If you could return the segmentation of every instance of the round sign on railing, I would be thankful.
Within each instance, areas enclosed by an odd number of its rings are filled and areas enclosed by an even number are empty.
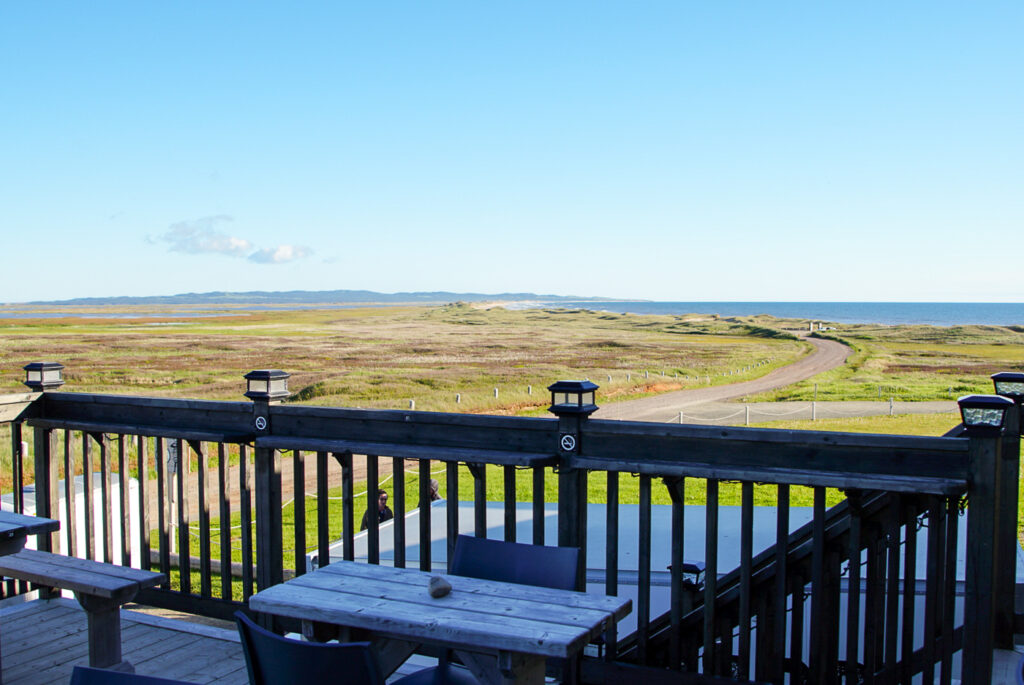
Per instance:
[[[563,451],[570,452],[575,450],[576,446],[576,439],[574,435],[570,434],[563,434],[560,438],[560,444]]]
[[[267,421],[266,417],[259,416],[255,418],[255,426],[257,430],[262,431],[267,428]]]

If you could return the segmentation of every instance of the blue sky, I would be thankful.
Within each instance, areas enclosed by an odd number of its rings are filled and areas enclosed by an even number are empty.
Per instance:
[[[515,291],[671,300],[1023,301],[1024,279],[1012,278],[1024,239],[1024,4],[1015,1],[969,3],[661,2],[89,3],[0,3],[0,198],[6,258],[0,279],[0,301],[233,290],[325,289]]]

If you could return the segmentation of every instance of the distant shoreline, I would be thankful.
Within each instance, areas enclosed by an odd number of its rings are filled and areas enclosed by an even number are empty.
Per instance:
[[[255,312],[343,309],[374,307],[437,306],[461,301],[477,308],[501,307],[512,310],[554,308],[587,309],[615,314],[740,317],[769,316],[774,318],[856,325],[929,325],[946,327],[968,325],[1024,326],[1024,303],[804,302],[667,302],[602,298],[572,299],[531,294],[479,295],[448,293],[452,298],[428,299],[427,295],[442,295],[442,293],[417,293],[421,299],[394,299],[342,301],[325,298],[328,293],[315,293],[325,299],[308,301],[270,301],[271,293],[260,293],[264,300],[245,301],[246,293],[236,293],[219,300],[204,297],[194,301],[156,302],[148,298],[106,298],[100,303],[73,301],[10,304],[0,305],[0,319],[79,317],[86,318],[201,318],[230,315],[245,316]]]

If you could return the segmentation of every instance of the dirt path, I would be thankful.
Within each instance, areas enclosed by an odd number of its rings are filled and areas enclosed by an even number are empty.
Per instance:
[[[592,417],[601,419],[664,422],[672,420],[684,408],[692,405],[729,400],[783,387],[842,365],[853,350],[835,341],[816,338],[804,338],[816,348],[811,354],[794,363],[775,370],[760,378],[740,383],[671,392],[635,400],[619,402],[600,408]]]

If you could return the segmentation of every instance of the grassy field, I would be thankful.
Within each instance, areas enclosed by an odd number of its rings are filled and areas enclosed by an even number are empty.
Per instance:
[[[68,391],[137,394],[212,399],[242,399],[245,372],[261,368],[280,368],[291,373],[292,402],[372,408],[408,408],[410,400],[421,410],[514,413],[547,406],[546,386],[559,379],[588,377],[599,385],[602,403],[690,385],[733,382],[764,374],[807,353],[809,346],[785,333],[747,323],[703,317],[634,316],[575,310],[510,310],[455,304],[442,307],[376,308],[274,312],[221,312],[202,318],[93,319],[78,317],[47,319],[0,319],[0,336],[5,352],[0,363],[0,392],[21,392],[22,366],[30,361],[53,360],[64,363]],[[761,361],[768,362],[741,375],[721,375]]]
[[[836,330],[823,334],[852,346],[854,353],[844,366],[810,379],[751,399],[757,401],[820,400],[877,400],[892,397],[900,401],[912,401],[952,399],[965,394],[993,392],[990,375],[999,371],[1018,371],[1024,368],[1024,333],[1016,327],[970,326],[953,327],[836,325]]]

